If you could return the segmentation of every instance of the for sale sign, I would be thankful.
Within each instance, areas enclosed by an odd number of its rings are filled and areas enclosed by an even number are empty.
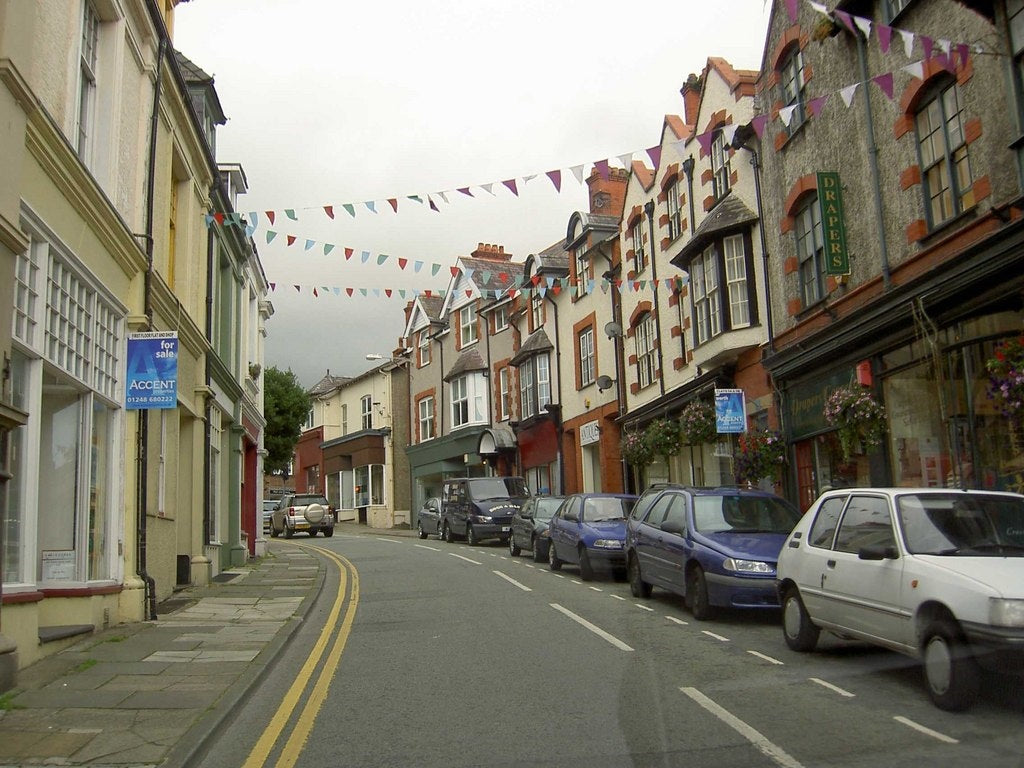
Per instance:
[[[128,334],[126,389],[126,409],[168,409],[177,407],[178,341],[177,331],[147,332]]]
[[[737,434],[746,432],[746,419],[745,396],[742,389],[716,389],[714,393],[717,433],[722,434]]]

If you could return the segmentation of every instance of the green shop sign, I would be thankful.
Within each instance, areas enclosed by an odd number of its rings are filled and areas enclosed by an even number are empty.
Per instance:
[[[817,177],[817,185],[826,257],[826,275],[850,275],[849,258],[846,245],[842,195],[838,172],[818,172]]]

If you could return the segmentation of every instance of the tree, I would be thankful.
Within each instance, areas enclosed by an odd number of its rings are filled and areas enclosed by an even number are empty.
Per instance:
[[[271,365],[264,373],[264,414],[267,422],[265,436],[265,448],[268,454],[265,463],[265,471],[269,473],[286,473],[292,460],[294,448],[299,438],[311,406],[311,398],[291,370],[284,372]]]

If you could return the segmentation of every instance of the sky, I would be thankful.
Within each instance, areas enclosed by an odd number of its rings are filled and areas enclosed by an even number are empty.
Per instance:
[[[405,327],[404,307],[414,290],[447,288],[451,265],[483,243],[503,246],[516,263],[564,238],[571,212],[587,207],[585,191],[569,169],[606,158],[614,167],[624,155],[650,163],[643,150],[659,144],[664,115],[684,112],[679,90],[689,74],[701,72],[709,56],[723,57],[738,69],[759,69],[770,5],[766,0],[651,0],[640,5],[602,0],[378,0],[362,3],[328,0],[189,0],[176,7],[174,46],[212,77],[228,122],[217,130],[217,161],[242,164],[250,189],[236,205],[240,213],[258,212],[253,238],[269,282],[274,313],[267,323],[265,365],[293,371],[306,388],[326,374],[354,376],[377,364],[365,356],[392,354]],[[561,170],[560,193],[545,175]],[[517,195],[501,183],[514,179]],[[276,211],[274,225],[262,213]],[[333,205],[333,221],[323,208]]]

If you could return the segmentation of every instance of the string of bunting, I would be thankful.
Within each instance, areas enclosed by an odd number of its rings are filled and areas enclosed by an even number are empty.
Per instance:
[[[924,59],[869,79],[892,101],[894,94],[894,73],[901,70],[917,78],[923,77],[925,61],[935,60],[948,70],[955,71],[958,60],[966,66],[971,52],[979,54],[991,53],[979,43],[968,43],[933,37],[886,25],[837,9],[831,12],[821,3],[805,0],[811,8],[822,15],[836,18],[852,32],[861,31],[867,40],[876,39],[883,55],[889,53],[898,37],[908,59],[913,55],[915,44],[919,43]],[[543,175],[547,177],[557,192],[561,192],[563,175],[561,168],[504,180],[428,193],[391,197],[385,199],[263,211],[262,215],[272,227],[280,216],[299,222],[298,212],[319,211],[334,221],[340,209],[353,218],[361,211],[377,214],[388,209],[397,214],[401,202],[410,201],[440,213],[439,203],[450,204],[452,196],[475,197],[474,188],[495,196],[494,188],[503,188],[518,198],[520,186]],[[235,226],[244,229],[247,236],[252,236],[261,221],[260,213],[255,211],[247,213],[218,211],[204,214],[206,226]],[[807,109],[817,117],[830,97],[836,93],[841,95],[847,107],[851,106],[856,90],[867,82],[859,82],[807,101]],[[583,186],[586,171],[592,166],[606,179],[614,166],[609,158],[573,165],[568,169],[579,185]],[[616,156],[620,167],[628,170],[637,154],[646,154],[656,170],[660,165],[662,147],[658,145],[642,150],[636,150]],[[718,128],[671,143],[677,151],[695,138],[705,153],[709,152]],[[751,125],[760,139],[771,119],[772,115],[764,114],[752,118]],[[778,118],[787,128],[798,104],[778,110]],[[797,21],[799,0],[784,0],[791,23]],[[726,126],[721,129],[730,143],[737,126]],[[318,243],[313,240],[302,238],[308,251]],[[332,244],[323,243],[326,254],[335,248]],[[301,238],[289,236],[289,247]],[[278,234],[268,232],[268,243]]]
[[[304,291],[315,297],[327,296],[348,297],[403,298],[429,297],[446,298],[451,292],[447,289],[339,287],[335,286],[289,284],[299,295]],[[550,291],[555,296],[568,288],[577,286],[578,280],[567,277],[554,277],[540,278],[536,276],[527,285],[518,284],[496,289],[467,289],[457,293],[464,293],[468,299],[476,295],[484,299],[498,299],[520,295],[527,297],[535,295],[543,297]],[[636,293],[663,288],[670,293],[679,293],[688,282],[686,274],[667,279],[651,280],[635,280],[587,279],[586,284],[587,293],[593,293],[599,288],[605,295],[611,289],[621,293]],[[281,285],[277,281],[268,283],[271,294],[276,292]]]

